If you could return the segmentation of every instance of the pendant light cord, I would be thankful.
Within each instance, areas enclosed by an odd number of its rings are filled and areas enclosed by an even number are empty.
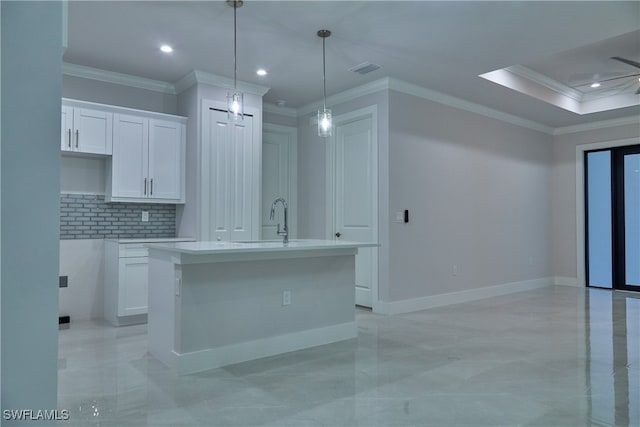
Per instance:
[[[323,36],[322,40],[323,48],[323,109],[326,110],[326,70],[325,49],[325,39]]]
[[[236,57],[237,53],[237,27],[236,20],[237,4],[236,0],[234,0],[234,6],[233,4],[234,14],[234,91],[236,90],[237,86],[236,81],[237,83],[237,61]]]

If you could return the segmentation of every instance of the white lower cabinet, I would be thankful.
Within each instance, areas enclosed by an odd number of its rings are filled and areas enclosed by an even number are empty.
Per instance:
[[[151,239],[147,241],[137,240],[133,242],[126,242],[127,239],[119,240],[105,240],[104,312],[104,318],[114,326],[122,326],[143,323],[147,323],[149,285],[148,278],[148,250],[145,246],[146,243],[156,243],[172,241],[187,241],[192,239],[175,239]]]

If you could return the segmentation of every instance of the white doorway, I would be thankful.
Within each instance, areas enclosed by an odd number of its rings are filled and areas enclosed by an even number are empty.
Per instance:
[[[297,234],[297,129],[292,127],[263,123],[262,152],[262,189],[261,222],[261,239],[265,240],[280,239],[276,232],[276,223],[282,221],[282,212],[277,212],[277,219],[271,221],[269,217],[271,205],[275,199],[282,197],[287,201],[289,212],[288,218],[289,222],[289,237],[294,238]],[[278,205],[277,209],[282,209],[282,205]]]
[[[378,159],[377,110],[376,106],[372,106],[334,117],[334,132],[327,145],[327,222],[326,227],[328,239],[334,239],[364,242],[378,242]],[[357,305],[371,308],[378,299],[378,248],[360,248],[356,257],[356,290],[355,299]]]

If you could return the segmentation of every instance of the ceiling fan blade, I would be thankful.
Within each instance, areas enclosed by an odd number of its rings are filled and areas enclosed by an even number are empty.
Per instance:
[[[635,61],[620,57],[612,57],[610,58],[638,68],[640,68],[640,63]]]

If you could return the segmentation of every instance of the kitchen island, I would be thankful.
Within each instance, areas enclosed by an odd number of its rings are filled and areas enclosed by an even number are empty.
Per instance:
[[[190,373],[324,344],[355,338],[357,334],[355,319],[355,257],[359,247],[379,246],[373,243],[315,240],[293,240],[286,244],[276,241],[234,242],[180,242],[149,245],[149,299],[148,330],[149,350],[152,355],[179,373]]]

